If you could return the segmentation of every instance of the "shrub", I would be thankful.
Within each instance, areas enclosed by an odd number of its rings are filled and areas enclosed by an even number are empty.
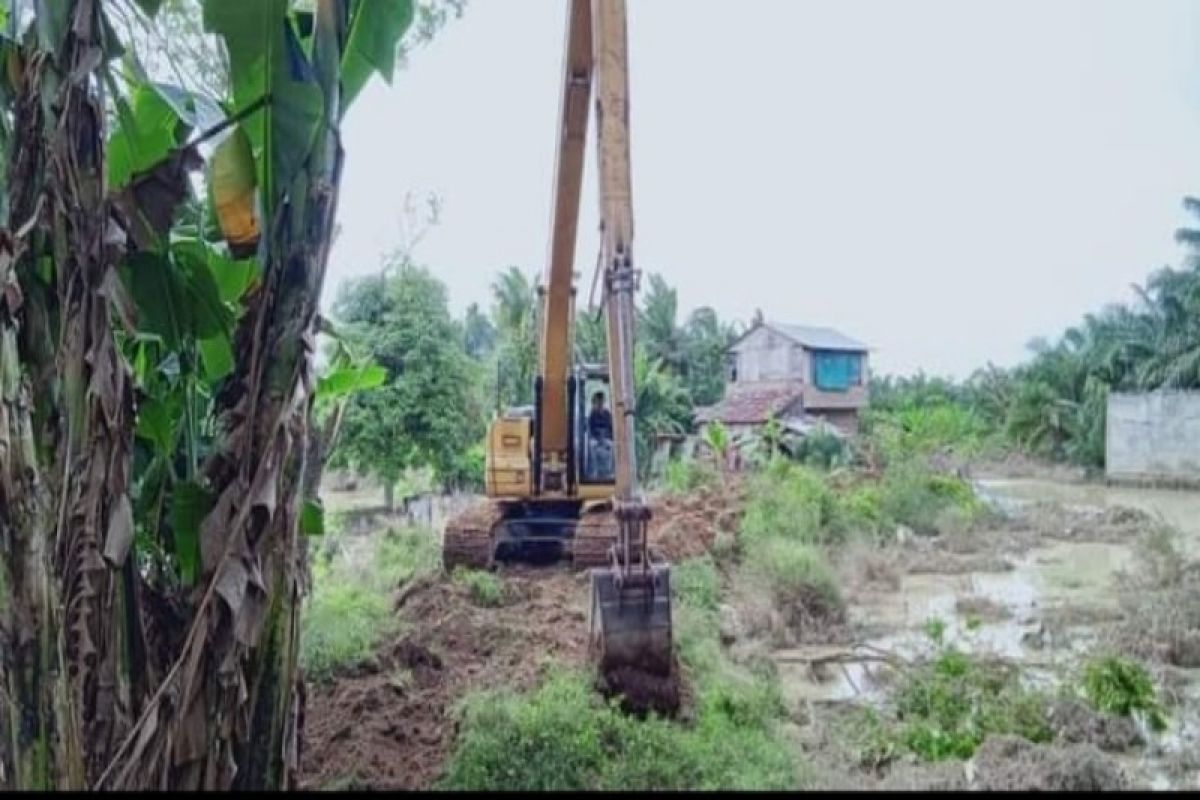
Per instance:
[[[835,496],[820,474],[810,469],[785,465],[773,466],[757,479],[751,488],[750,499],[742,519],[741,534],[750,541],[774,538],[786,538],[809,544],[825,544],[838,533],[829,526],[835,517],[837,505]]]
[[[370,579],[373,584],[383,589],[395,588],[422,574],[434,573],[439,567],[440,556],[437,536],[430,530],[414,526],[397,531],[389,529],[376,544]]]
[[[1092,707],[1101,712],[1125,717],[1136,716],[1143,717],[1153,730],[1161,732],[1167,728],[1165,714],[1157,699],[1152,679],[1143,666],[1127,659],[1109,656],[1093,660],[1085,666],[1083,678],[1084,693]]]
[[[483,607],[497,607],[503,604],[505,594],[503,585],[499,578],[487,571],[456,567],[452,578],[455,583],[466,588],[473,602]]]
[[[934,659],[913,669],[903,677],[895,696],[899,728],[892,734],[897,748],[907,749],[925,761],[970,758],[988,735],[1017,735],[1034,742],[1046,742],[1052,738],[1045,697],[1022,686],[1016,669],[1004,663],[979,660],[950,647],[943,647]]]
[[[797,541],[782,539],[771,539],[757,543],[751,552],[749,563],[756,573],[764,577],[777,595],[782,596],[802,588],[810,588],[835,603],[840,603],[839,591],[825,557],[816,548]]]
[[[958,478],[933,472],[914,463],[890,466],[886,471],[880,485],[880,508],[885,522],[893,525],[904,524],[917,533],[931,535],[941,532],[939,522],[955,521],[959,526],[968,528],[985,513],[983,506],[968,483]],[[944,513],[951,510],[949,517]]]
[[[526,697],[504,692],[472,695],[463,708],[460,738],[440,784],[444,789],[517,790],[765,789],[793,788],[797,779],[789,747],[761,727],[742,725],[719,713],[702,711],[695,725],[687,727],[652,716],[644,720],[624,716],[611,704],[603,703],[592,690],[585,676],[575,673],[555,673],[536,691]]]
[[[819,429],[797,440],[793,448],[792,457],[797,461],[809,466],[827,470],[849,463],[850,451],[845,441],[831,431]]]
[[[664,466],[662,478],[663,487],[669,494],[686,494],[701,488],[716,485],[719,476],[711,466],[692,459],[673,459]]]
[[[887,529],[887,521],[883,505],[883,492],[879,484],[867,483],[847,490],[839,496],[838,515],[839,521],[849,534],[864,533],[876,537]]]

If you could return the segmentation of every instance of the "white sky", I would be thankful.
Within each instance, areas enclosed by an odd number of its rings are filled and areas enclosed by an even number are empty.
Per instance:
[[[1179,256],[1171,234],[1184,219],[1179,200],[1200,187],[1200,2],[1181,0],[629,0],[636,263],[678,287],[682,316],[698,305],[712,305],[725,317],[749,321],[756,307],[779,321],[833,326],[872,345],[874,372],[924,371],[962,376],[989,360],[1012,365],[1035,335],[1055,335],[1087,311],[1129,296],[1128,285]],[[382,254],[400,243],[403,195],[438,194],[443,217],[415,252],[447,285],[455,314],[474,301],[490,307],[489,286],[496,272],[510,263],[540,274],[547,249],[566,2],[559,0],[471,0],[466,13],[417,54],[389,87],[376,79],[360,96],[345,125],[347,160],[325,300],[331,301],[342,279],[376,270]],[[594,163],[588,162],[577,260],[582,296],[588,291],[597,250]]]

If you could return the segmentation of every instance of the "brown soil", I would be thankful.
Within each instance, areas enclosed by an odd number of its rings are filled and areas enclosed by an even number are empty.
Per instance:
[[[402,634],[371,659],[326,685],[309,686],[301,785],[308,788],[338,785],[385,790],[429,789],[440,774],[455,742],[454,704],[475,690],[503,687],[519,691],[535,688],[549,665],[582,666],[587,663],[587,577],[561,566],[539,569],[523,566],[505,566],[500,573],[510,602],[499,608],[483,608],[473,604],[466,589],[440,575],[403,589],[397,599]],[[718,534],[735,531],[745,495],[738,481],[696,492],[692,495],[653,498],[649,540],[672,564],[710,551]],[[678,668],[668,679],[627,672],[607,676],[597,688],[607,694],[619,694],[628,712],[675,714],[687,699]],[[464,512],[486,513],[486,503]]]
[[[733,534],[736,530],[746,498],[744,484],[732,476],[727,484],[701,488],[688,495],[663,495],[651,499],[652,515],[648,539],[670,562],[675,563],[700,556],[712,550],[719,533]]]
[[[685,685],[679,663],[673,663],[670,675],[663,676],[632,667],[624,666],[611,670],[599,677],[597,688],[608,697],[617,699],[625,713],[643,717],[652,712],[665,717],[677,716],[683,702],[683,690]]]
[[[444,579],[430,580],[403,595],[408,599],[398,611],[405,632],[353,675],[340,676],[334,684],[310,686],[302,763],[302,786],[316,788],[350,780],[356,786],[385,790],[428,789],[439,775],[454,743],[454,704],[473,690],[503,686],[517,690],[534,688],[550,663],[571,666],[584,665],[587,656],[586,585],[584,579],[560,570],[510,569],[501,575],[522,603],[500,608],[482,608],[472,604],[466,590]]]

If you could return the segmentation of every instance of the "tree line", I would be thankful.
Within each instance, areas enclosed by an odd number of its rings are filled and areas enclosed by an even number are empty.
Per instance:
[[[1200,390],[1200,227],[1179,227],[1174,236],[1186,253],[1178,267],[1165,266],[1151,273],[1143,283],[1133,285],[1133,302],[1114,303],[1084,317],[1055,340],[1037,339],[1030,344],[1031,356],[1026,362],[1007,370],[989,364],[961,383],[922,375],[874,380],[871,385],[872,405],[880,410],[954,404],[972,413],[984,427],[1013,446],[1038,456],[1096,469],[1104,466],[1106,405],[1109,391]],[[1188,196],[1182,203],[1188,213],[1200,220],[1200,200]]]
[[[536,278],[512,265],[494,276],[489,310],[472,303],[458,320],[450,313],[446,288],[427,267],[415,263],[407,253],[396,252],[377,273],[342,283],[331,313],[340,333],[352,347],[387,371],[383,386],[348,399],[334,463],[379,478],[386,488],[393,486],[408,469],[428,467],[443,487],[479,489],[483,476],[483,442],[487,421],[497,409],[531,404],[538,361],[538,298]],[[722,320],[712,307],[700,307],[681,320],[676,292],[660,274],[650,274],[640,295],[635,364],[638,411],[638,447],[640,464],[647,469],[656,434],[681,433],[691,429],[693,408],[719,401],[726,385],[725,351],[743,328],[740,324]],[[606,362],[605,328],[599,312],[581,307],[576,313],[575,359],[586,364]]]

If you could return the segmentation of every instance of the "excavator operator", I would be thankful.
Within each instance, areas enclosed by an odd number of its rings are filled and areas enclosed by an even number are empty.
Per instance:
[[[592,439],[599,440],[612,440],[612,419],[611,414],[605,406],[605,398],[603,392],[598,391],[592,395],[592,407],[588,417],[588,432]]]
[[[597,391],[592,395],[592,406],[587,419],[587,432],[589,440],[585,468],[585,477],[590,480],[612,480],[614,466],[612,417],[610,412],[605,406],[605,393]]]

